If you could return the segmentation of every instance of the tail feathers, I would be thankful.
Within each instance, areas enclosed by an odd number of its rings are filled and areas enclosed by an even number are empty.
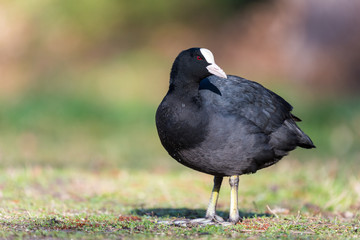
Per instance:
[[[275,152],[276,158],[280,159],[284,156],[290,151],[294,149],[298,146],[304,148],[310,149],[311,148],[316,148],[312,141],[296,124],[293,119],[285,120],[284,124],[275,131],[271,133],[269,143],[273,148]]]
[[[285,123],[289,129],[292,129],[295,133],[296,131],[297,139],[297,146],[308,149],[315,148],[316,148],[311,139],[299,128],[294,121],[285,121]]]
[[[290,113],[291,118],[296,122],[301,122],[302,120],[296,116]]]
[[[302,138],[301,140],[303,141],[299,142],[298,146],[304,148],[316,148],[316,147],[308,136],[305,135],[306,138]],[[304,139],[306,140],[303,140]]]
[[[298,146],[304,148],[308,149],[315,148],[317,147],[314,145],[312,141],[305,133],[300,130],[302,134],[301,135],[300,134],[298,140],[299,138]]]

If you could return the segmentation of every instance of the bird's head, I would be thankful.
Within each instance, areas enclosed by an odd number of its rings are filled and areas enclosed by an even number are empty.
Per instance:
[[[200,80],[207,77],[211,75],[215,75],[222,78],[227,78],[227,76],[223,70],[215,63],[213,55],[211,51],[205,48],[191,48],[181,52],[177,57],[174,62],[171,73],[171,78],[173,79],[177,76],[182,75],[180,76],[195,78],[200,82]]]

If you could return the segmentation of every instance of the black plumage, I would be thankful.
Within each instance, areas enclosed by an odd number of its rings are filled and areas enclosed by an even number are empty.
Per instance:
[[[228,76],[214,73],[219,76],[211,75],[207,67],[211,65],[218,66],[213,62],[208,62],[203,50],[199,48],[193,48],[181,52],[174,62],[171,72],[169,90],[156,111],[156,124],[161,142],[164,147],[172,157],[182,164],[196,170],[216,176],[230,176],[251,173],[274,164],[298,146],[304,148],[313,148],[314,146],[310,139],[296,124],[300,119],[291,114],[292,106],[281,97],[257,83],[237,76]]]

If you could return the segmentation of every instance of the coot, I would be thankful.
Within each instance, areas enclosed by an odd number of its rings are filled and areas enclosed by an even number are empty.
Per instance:
[[[237,76],[227,76],[221,68],[215,64],[214,57],[210,50],[203,48],[191,48],[181,52],[175,60],[171,69],[169,90],[156,111],[156,124],[161,143],[170,155],[181,164],[191,168],[214,176],[214,185],[207,211],[206,218],[215,221],[219,218],[215,215],[216,205],[223,177],[230,176],[229,182],[231,187],[231,202],[229,216],[229,221],[235,223],[239,221],[239,216],[237,204],[238,176],[243,174],[254,173],[258,170],[275,164],[290,151],[298,146],[304,148],[314,148],[312,141],[296,124],[300,119],[291,114],[292,106],[281,97],[257,83]]]

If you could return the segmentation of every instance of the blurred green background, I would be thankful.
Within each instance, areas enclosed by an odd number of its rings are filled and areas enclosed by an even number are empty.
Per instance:
[[[170,159],[157,138],[154,119],[156,108],[167,91],[170,69],[173,61],[180,51],[191,47],[205,47],[211,49],[217,62],[227,73],[241,76],[259,82],[287,99],[294,107],[294,114],[304,120],[299,125],[313,140],[317,148],[313,150],[298,149],[290,154],[287,161],[322,161],[326,164],[336,162],[341,166],[356,166],[360,159],[360,34],[358,30],[360,4],[356,1],[348,1],[339,7],[334,7],[335,1],[297,1],[293,0],[271,1],[229,0],[219,1],[191,0],[173,1],[159,0],[148,1],[40,0],[36,1],[0,1],[0,167],[43,166],[92,169],[110,168],[127,169],[147,169],[151,171],[164,171],[186,169]]]

